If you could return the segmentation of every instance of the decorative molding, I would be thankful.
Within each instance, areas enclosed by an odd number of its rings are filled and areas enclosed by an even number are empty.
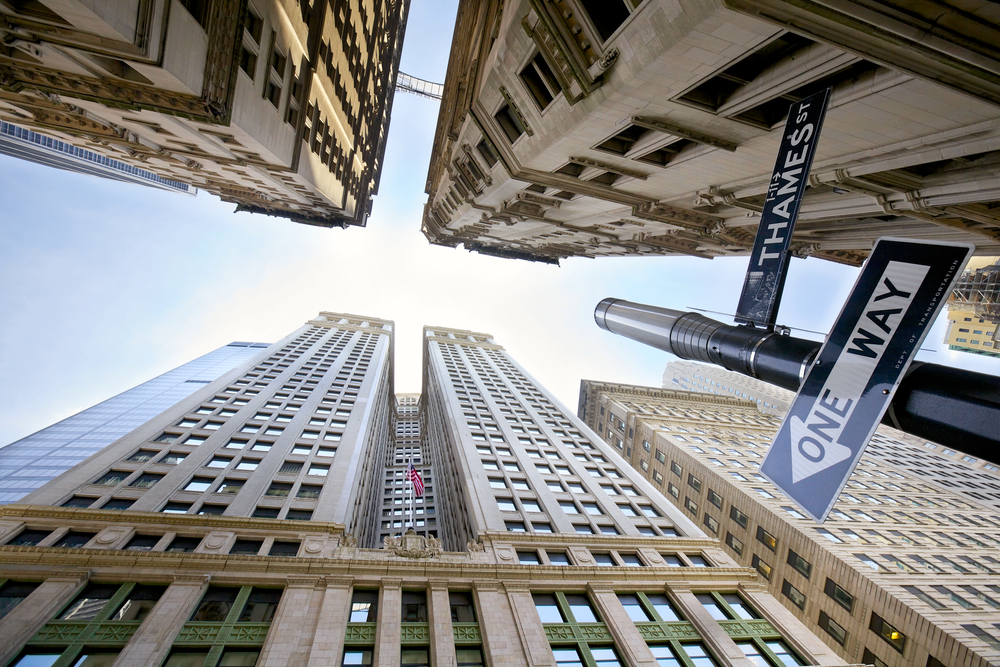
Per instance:
[[[581,157],[574,157],[570,156],[568,161],[582,166],[595,168],[625,176],[641,180],[645,180],[649,177],[646,173],[614,165],[589,158]]]
[[[516,103],[507,90],[505,86],[501,85],[499,91],[511,110],[522,125],[526,133],[530,136],[534,136],[534,132],[527,120]]]
[[[644,203],[633,207],[633,216],[642,218],[662,222],[698,232],[704,232],[708,229],[724,224],[723,218],[673,206],[659,202]]]
[[[701,144],[708,145],[731,152],[736,152],[738,144],[718,137],[710,135],[685,127],[650,117],[640,116],[631,116],[631,123],[643,128],[661,132],[689,140]]]

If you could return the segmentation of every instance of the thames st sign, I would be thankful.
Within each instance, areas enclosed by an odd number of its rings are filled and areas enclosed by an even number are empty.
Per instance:
[[[791,105],[768,189],[735,318],[739,322],[771,329],[775,323],[778,306],[788,270],[791,238],[826,112],[830,90],[829,88]]]
[[[966,244],[951,244],[884,238],[877,242],[835,324],[807,374],[759,470],[818,523],[825,520],[862,455],[915,354],[948,297],[974,247]]]

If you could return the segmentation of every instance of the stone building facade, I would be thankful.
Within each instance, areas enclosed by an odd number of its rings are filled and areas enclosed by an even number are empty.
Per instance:
[[[728,370],[715,365],[686,360],[675,360],[667,363],[664,371],[662,384],[663,388],[742,398],[756,404],[761,412],[782,417],[796,394],[763,381]]]
[[[581,385],[579,415],[686,514],[723,543],[726,553],[741,565],[757,568],[773,595],[845,660],[879,666],[989,666],[1000,660],[1000,516],[993,498],[980,499],[963,489],[964,482],[944,485],[934,472],[922,473],[920,469],[963,467],[955,452],[931,443],[922,448],[897,431],[880,427],[826,522],[818,526],[757,471],[780,421],[747,401],[703,393],[585,381]]]
[[[35,130],[87,151],[158,174],[162,178],[212,192],[242,210],[266,213],[320,226],[364,225],[377,189],[408,5],[406,0],[359,0],[300,2],[265,0],[11,0],[0,5],[0,120]]]
[[[858,266],[879,235],[974,242],[983,255],[1000,246],[1000,220],[993,211],[1000,196],[996,122],[1000,115],[997,13],[991,5],[887,3],[836,3],[724,0],[556,0],[480,0],[461,3],[427,180],[422,232],[433,243],[496,255],[554,263],[574,256],[687,255],[707,258],[746,253],[753,241],[789,105],[829,86],[833,94],[791,246],[795,253]]]
[[[613,667],[843,665],[841,659],[773,598],[756,570],[739,566],[726,552],[525,372],[488,334],[439,327],[425,328],[424,387],[420,396],[392,394],[392,322],[366,317],[324,312],[291,335],[25,499],[0,509],[0,665],[213,667],[221,665],[368,667]],[[425,470],[432,460],[438,534],[380,534],[381,509],[394,507],[383,476],[404,449],[415,407]]]

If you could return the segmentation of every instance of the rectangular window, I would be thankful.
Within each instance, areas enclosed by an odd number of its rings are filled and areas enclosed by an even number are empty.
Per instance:
[[[525,87],[529,92],[540,110],[544,110],[561,91],[557,79],[541,53],[537,53],[520,72],[520,77]]]
[[[825,582],[824,591],[825,593],[850,613],[852,613],[854,601],[854,596],[849,593],[828,577]]]
[[[777,540],[775,536],[764,529],[759,525],[756,532],[756,539],[767,547],[770,551],[775,552],[776,550]]]
[[[718,534],[719,526],[718,520],[713,517],[706,512],[704,515],[703,524],[714,534]]]
[[[771,576],[772,568],[755,554],[752,560],[752,565],[765,579],[770,580]]]
[[[16,606],[33,592],[40,584],[38,583],[30,583],[9,581],[0,588],[0,619],[5,616]]]
[[[700,492],[702,488],[702,482],[692,474],[688,473],[688,485],[694,489],[698,492]]]
[[[730,514],[730,518],[734,521],[740,526],[745,529],[748,525],[748,516],[736,508],[735,506],[731,505]]]
[[[847,640],[847,633],[845,629],[833,620],[824,612],[820,611],[818,621],[818,625],[824,630],[840,645],[845,645]]]
[[[872,613],[869,626],[869,629],[878,635],[898,652],[902,653],[905,647],[906,640],[906,636],[901,633],[893,626],[876,614]]]
[[[793,567],[808,580],[811,575],[811,564],[791,549],[788,550],[787,563]]]
[[[731,533],[727,533],[726,544],[731,548],[739,555],[743,555],[744,543],[737,538]]]
[[[713,505],[719,509],[722,509],[723,505],[723,500],[720,494],[716,493],[713,489],[709,489],[707,496],[708,501]]]
[[[523,126],[508,104],[504,104],[494,115],[495,119],[505,135],[511,143],[515,142],[525,131]]]
[[[377,619],[378,591],[374,590],[354,590],[351,605],[351,611],[349,619],[349,623],[374,623]]]
[[[804,609],[806,601],[805,595],[791,584],[788,580],[784,580],[782,587],[782,594],[796,605],[799,609]]]

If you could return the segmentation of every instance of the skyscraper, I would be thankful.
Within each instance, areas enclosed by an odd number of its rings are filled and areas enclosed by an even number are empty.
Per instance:
[[[0,665],[286,666],[377,667],[517,666],[588,667],[844,664],[768,593],[752,568],[738,567],[728,555],[534,380],[487,334],[442,327],[424,328],[424,389],[419,396],[392,393],[393,323],[376,318],[323,312],[236,374],[218,379],[25,499],[27,504],[0,507]],[[415,453],[418,429],[424,488],[424,518],[437,520],[401,535],[396,524],[397,473]]]
[[[84,152],[159,175],[162,179],[209,191],[243,210],[290,218],[303,223],[327,227],[365,224],[379,181],[409,0],[352,0],[286,5],[276,0],[132,0],[88,2],[80,5],[49,0],[15,1],[0,6],[0,120],[45,134]]]
[[[586,381],[582,382],[579,414],[638,470],[711,535],[724,541],[726,552],[739,563],[757,569],[774,596],[848,662],[891,666],[989,665],[1000,659],[1000,584],[1000,517],[994,499],[979,500],[957,485],[942,485],[934,472],[922,474],[920,468],[955,468],[963,465],[937,455],[938,445],[916,446],[892,429],[880,428],[826,522],[821,527],[806,517],[757,471],[780,420],[760,412],[749,400],[673,390]],[[905,458],[905,452],[921,458],[917,465]]]
[[[565,257],[684,255],[707,258],[743,254],[752,246],[790,106],[831,86],[832,96],[791,245],[793,253],[858,266],[880,235],[973,242],[982,254],[997,254],[1000,219],[991,211],[998,191],[977,184],[982,172],[995,178],[992,122],[1000,116],[998,17],[984,9],[969,12],[952,3],[838,2],[836,11],[821,2],[718,0],[605,0],[473,0],[460,5],[427,181],[422,231],[431,243],[494,255],[554,263]],[[788,164],[784,174],[796,181],[804,176]]]
[[[754,378],[730,371],[714,365],[685,360],[669,361],[664,370],[662,386],[666,389],[676,389],[745,399],[756,404],[761,412],[782,417],[796,394]]]
[[[186,396],[259,354],[266,343],[233,342],[12,443],[0,449],[0,504],[15,502],[141,425]]]

